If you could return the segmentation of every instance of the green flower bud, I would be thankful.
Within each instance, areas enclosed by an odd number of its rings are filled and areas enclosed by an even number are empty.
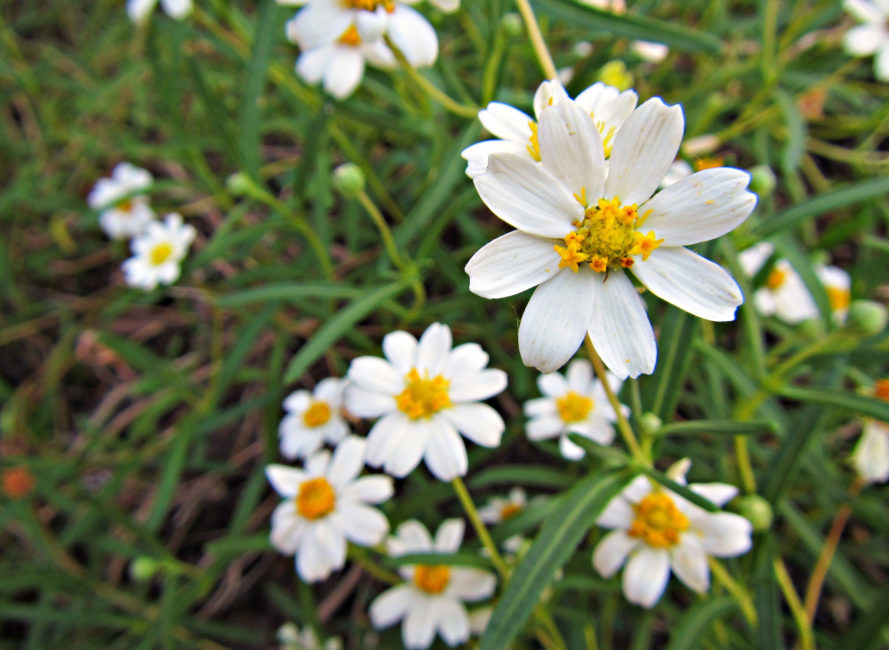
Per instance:
[[[767,500],[760,496],[755,494],[750,494],[738,498],[735,505],[736,512],[750,521],[753,526],[754,531],[759,532],[767,530],[771,527],[773,520],[773,511],[771,506]]]
[[[229,175],[226,181],[226,187],[231,194],[235,196],[243,196],[249,192],[251,181],[246,175],[240,172]]]
[[[809,338],[814,338],[822,336],[824,333],[824,324],[819,318],[810,318],[799,325],[800,332],[805,336]]]
[[[766,165],[757,165],[749,170],[751,177],[750,190],[762,197],[769,196],[775,188],[776,184],[776,178],[774,173],[770,167]]]
[[[503,15],[500,22],[500,26],[506,35],[514,37],[523,34],[524,26],[521,18],[516,12],[510,12]]]
[[[334,172],[333,179],[333,184],[335,189],[348,198],[354,198],[364,190],[365,184],[365,176],[362,170],[356,165],[352,163],[347,163],[339,166]]]
[[[131,563],[129,569],[130,575],[133,580],[137,582],[144,582],[149,580],[161,569],[161,564],[152,558],[147,556],[137,556]]]
[[[606,84],[614,87],[621,91],[624,91],[632,87],[634,82],[634,77],[628,70],[626,64],[620,60],[613,60],[606,63],[600,70],[598,74],[598,80]]]
[[[645,436],[653,436],[660,430],[663,424],[662,420],[656,415],[650,412],[646,412],[640,417],[639,421],[640,433]]]
[[[848,327],[868,335],[874,335],[883,331],[886,327],[889,314],[886,307],[879,303],[868,300],[854,300],[850,305],[847,323]]]

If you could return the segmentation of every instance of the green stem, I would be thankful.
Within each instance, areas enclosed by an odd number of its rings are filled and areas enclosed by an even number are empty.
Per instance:
[[[519,10],[525,23],[527,31],[536,55],[547,79],[552,80],[556,80],[560,77],[544,40],[538,23],[528,0],[515,0]]]
[[[801,650],[814,650],[813,631],[806,614],[805,608],[800,600],[784,563],[780,558],[775,558],[773,565],[775,576],[794,619],[800,635],[799,642]]]
[[[365,555],[364,552],[354,545],[350,544],[348,548],[348,556],[362,567],[365,571],[381,581],[390,584],[398,584],[404,581],[401,576],[393,572],[378,565]]]
[[[373,221],[377,228],[383,241],[387,253],[394,266],[400,270],[404,270],[407,266],[406,262],[402,259],[389,227],[384,217],[381,212],[366,192],[362,190],[355,196]]]
[[[478,512],[465,485],[460,477],[456,477],[451,481],[459,500],[482,543],[489,553],[492,561],[501,577],[504,582],[509,579],[509,570],[507,565],[500,554]]]
[[[719,583],[723,585],[726,589],[736,600],[744,616],[751,625],[755,625],[757,619],[755,609],[751,597],[743,587],[735,581],[722,565],[714,558],[709,558],[709,565],[712,573]]]

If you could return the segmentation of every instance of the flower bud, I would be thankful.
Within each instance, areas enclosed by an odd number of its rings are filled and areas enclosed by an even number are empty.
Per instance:
[[[640,433],[645,436],[653,436],[659,431],[663,424],[662,420],[656,415],[650,412],[646,412],[640,417],[639,421]]]
[[[333,187],[347,198],[354,198],[364,190],[365,184],[365,176],[362,170],[356,165],[352,163],[346,163],[336,168],[333,177]]]
[[[246,175],[240,172],[229,175],[226,181],[226,187],[231,194],[235,196],[242,196],[248,193],[250,186],[250,180]]]
[[[750,169],[751,178],[750,189],[755,193],[761,197],[769,196],[773,191],[776,185],[776,178],[774,173],[770,167],[766,165],[757,165]]]
[[[770,529],[773,519],[773,511],[771,506],[767,500],[760,496],[755,494],[749,494],[738,498],[735,507],[736,511],[742,516],[750,521],[753,526],[754,531],[760,532]]]
[[[149,580],[159,571],[161,567],[160,563],[148,556],[137,556],[131,563],[129,569],[130,575],[133,580],[137,582],[144,582]]]
[[[501,17],[500,26],[506,35],[514,37],[522,34],[524,29],[523,23],[521,18],[516,12],[508,12]]]
[[[885,329],[889,315],[885,306],[879,303],[872,301],[859,299],[852,302],[850,306],[847,322],[847,326],[851,329],[857,330],[867,335],[874,335],[880,333]]]

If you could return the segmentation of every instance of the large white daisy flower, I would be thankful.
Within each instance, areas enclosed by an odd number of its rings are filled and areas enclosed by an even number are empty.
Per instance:
[[[889,0],[844,0],[843,7],[856,18],[864,23],[849,30],[844,36],[844,47],[846,52],[853,56],[859,57],[875,55],[874,68],[876,78],[882,81],[889,82]]]
[[[342,415],[342,401],[346,380],[333,378],[325,378],[315,387],[314,391],[298,390],[289,395],[283,403],[284,409],[288,412],[279,425],[280,448],[283,456],[289,459],[303,458],[317,451],[325,442],[335,446],[349,432],[349,428]]]
[[[405,582],[389,589],[376,598],[369,611],[374,628],[385,628],[403,619],[402,636],[405,648],[429,648],[437,631],[449,646],[465,643],[470,636],[470,618],[463,603],[475,601],[489,597],[495,589],[497,579],[490,573],[480,569],[443,565],[408,565],[400,567],[399,571]],[[439,526],[434,542],[425,527],[415,519],[405,522],[398,527],[396,534],[387,541],[388,552],[392,556],[416,553],[454,553],[458,551],[464,534],[464,522],[459,519],[447,519]]]
[[[620,378],[654,371],[657,344],[642,300],[625,270],[629,271],[654,294],[698,317],[719,321],[732,320],[743,297],[737,284],[723,268],[684,247],[715,238],[733,229],[750,215],[757,198],[746,190],[750,175],[740,169],[722,168],[699,171],[652,196],[675,158],[685,127],[681,108],[653,98],[634,111],[617,133],[607,170],[600,133],[590,115],[575,102],[565,101],[542,112],[537,133],[542,165],[523,155],[504,153],[489,156],[487,172],[474,180],[482,200],[501,219],[517,229],[485,245],[466,264],[471,291],[486,298],[506,297],[537,286],[524,312],[518,332],[520,354],[525,364],[549,373],[570,360],[587,333],[607,366]]]
[[[646,476],[639,476],[608,504],[597,521],[598,525],[614,530],[603,538],[594,551],[593,564],[603,577],[609,578],[625,564],[622,582],[623,593],[629,601],[647,608],[653,606],[660,598],[667,585],[671,569],[682,582],[697,592],[705,592],[709,587],[708,556],[731,557],[746,553],[751,547],[752,526],[748,520],[736,514],[708,512],[676,494],[652,482]],[[732,499],[739,491],[734,486],[718,483],[688,485],[690,489],[720,506]],[[685,458],[667,472],[674,480],[683,484],[690,462]]]
[[[131,20],[135,23],[141,23],[148,17],[159,0],[128,0],[127,3],[127,12]],[[164,11],[171,17],[177,20],[183,19],[191,12],[193,7],[192,0],[160,0],[160,3]]]
[[[602,445],[608,445],[613,441],[615,434],[611,423],[616,421],[616,415],[599,380],[594,378],[591,364],[587,361],[579,359],[571,362],[565,376],[558,373],[545,374],[538,377],[538,387],[544,397],[528,401],[524,407],[525,415],[531,418],[527,425],[528,437],[532,440],[540,440],[558,437],[560,451],[565,458],[576,461],[584,457],[585,450],[568,439],[568,433],[576,433]],[[623,382],[609,372],[609,383],[615,394],[619,391]]]
[[[448,326],[435,323],[429,326],[418,341],[407,332],[397,331],[385,335],[382,345],[385,359],[367,356],[353,360],[347,374],[351,382],[345,393],[346,408],[355,415],[368,418],[381,417],[368,434],[367,463],[397,477],[404,477],[417,466],[422,458],[433,475],[445,482],[466,474],[468,465],[466,449],[458,433],[485,447],[497,447],[505,426],[499,414],[489,406],[478,402],[501,392],[507,385],[506,373],[497,369],[486,369],[489,357],[477,343],[466,343],[451,349],[452,335]]]
[[[758,312],[765,316],[775,316],[788,323],[795,324],[818,317],[819,313],[816,303],[801,278],[786,259],[781,258],[777,260],[765,281],[765,285],[754,292],[754,304]],[[774,247],[768,242],[760,242],[739,254],[739,261],[746,274],[751,277],[755,276],[774,252]]]
[[[181,271],[180,264],[196,234],[194,227],[183,223],[180,214],[172,213],[167,215],[164,223],[156,222],[149,223],[145,233],[132,239],[131,246],[134,255],[123,263],[127,284],[147,291],[152,290],[159,284],[169,285],[178,279]]]
[[[322,580],[333,571],[343,567],[346,557],[346,540],[361,546],[373,546],[382,542],[389,528],[387,517],[367,504],[379,504],[393,495],[392,478],[381,475],[358,477],[364,464],[365,440],[350,435],[340,443],[332,455],[326,449],[310,457],[302,470],[279,465],[267,465],[266,475],[273,488],[285,499],[275,510],[272,516],[271,542],[281,552],[288,555],[296,554],[296,569],[302,579],[311,582]]]
[[[155,216],[145,196],[131,196],[151,186],[153,178],[150,172],[125,162],[116,165],[110,178],[101,178],[94,186],[87,198],[89,206],[100,211],[99,224],[110,238],[117,239],[136,236],[142,233]]]
[[[463,150],[462,157],[467,160],[466,174],[474,178],[485,172],[489,156],[494,153],[514,153],[538,162],[541,158],[538,137],[538,121],[544,109],[570,99],[559,81],[545,81],[537,88],[533,103],[535,118],[531,118],[526,113],[504,103],[492,102],[484,109],[479,112],[479,119],[486,129],[499,139],[482,141]],[[616,88],[597,82],[582,92],[574,101],[590,114],[601,136],[606,158],[610,156],[615,137],[621,126],[635,108],[638,98],[633,90],[621,92]]]

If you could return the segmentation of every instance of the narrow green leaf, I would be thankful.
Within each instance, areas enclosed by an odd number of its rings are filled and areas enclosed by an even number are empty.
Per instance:
[[[692,342],[694,335],[698,328],[697,321],[686,312],[669,306],[661,326],[660,346],[656,373],[652,376],[640,380],[646,404],[653,413],[664,420],[671,419],[681,394],[692,356],[694,352]]]
[[[671,479],[665,474],[655,469],[641,466],[640,471],[665,487],[681,496],[689,501],[710,512],[719,512],[720,508],[704,497],[696,493],[686,486]]]
[[[884,421],[889,421],[889,402],[869,396],[846,392],[828,390],[816,388],[803,388],[791,386],[778,388],[775,392],[782,397],[802,402],[818,404],[822,406],[829,406],[849,411],[862,416],[868,416]]]
[[[737,605],[733,598],[726,596],[714,598],[698,603],[687,611],[679,621],[670,639],[668,650],[692,650],[702,647],[702,642],[707,631],[717,622],[733,611],[737,609]]]
[[[545,487],[567,487],[573,483],[574,479],[563,471],[539,467],[520,465],[502,465],[480,471],[466,482],[473,488],[487,487],[493,485],[523,485]]]
[[[427,553],[411,553],[384,559],[383,564],[391,568],[396,568],[401,566],[422,564],[427,565],[466,566],[492,570],[493,566],[490,560],[476,553],[441,553],[429,552]]]
[[[798,168],[804,152],[807,133],[805,123],[792,97],[785,90],[777,89],[775,95],[778,105],[782,111],[787,132],[787,137],[781,159],[781,164],[785,173],[791,173]]]
[[[551,516],[547,518],[539,534],[524,559],[518,567],[493,613],[481,642],[481,650],[500,650],[509,646],[510,642],[522,628],[525,622],[538,602],[543,591],[550,583],[555,572],[564,565],[599,514],[612,498],[616,496],[632,476],[628,471],[599,473],[582,480],[560,498],[560,503]]]
[[[628,455],[617,448],[600,444],[586,437],[576,433],[571,433],[567,435],[571,441],[585,450],[588,454],[604,460],[618,463],[624,467],[629,463],[630,459]]]
[[[753,598],[757,616],[756,635],[756,647],[760,650],[782,650],[786,647],[783,641],[782,628],[783,612],[774,570],[775,546],[775,536],[770,532],[757,537],[754,541],[752,561],[754,567]]]
[[[308,297],[335,298],[355,298],[366,294],[366,289],[358,287],[346,286],[341,283],[328,283],[324,282],[295,284],[295,283],[286,282],[259,287],[236,292],[220,297],[216,300],[217,305],[224,307],[234,307],[258,302],[263,303],[268,301],[277,300],[292,302],[298,302]]]
[[[734,420],[691,420],[687,421],[670,423],[665,425],[658,431],[658,435],[676,435],[699,434],[724,435],[755,435],[774,434],[778,432],[778,427],[774,422],[767,420],[757,420],[742,422]]]
[[[850,630],[843,635],[843,647],[858,650],[869,650],[876,647],[885,640],[880,632],[889,624],[889,585],[885,585],[875,596],[869,609],[853,623]]]

